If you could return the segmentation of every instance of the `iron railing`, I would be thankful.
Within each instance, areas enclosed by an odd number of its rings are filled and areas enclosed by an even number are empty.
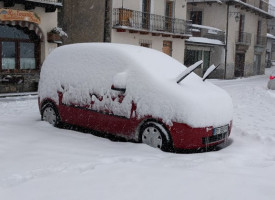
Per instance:
[[[182,19],[173,18],[159,15],[143,12],[128,9],[122,8],[114,8],[113,11],[113,27],[118,28],[124,28],[141,31],[158,32],[178,34],[185,35],[191,35],[191,28],[190,30],[191,21],[187,21]]]
[[[26,1],[33,2],[44,3],[49,4],[53,4],[62,5],[63,1],[64,0],[24,0]]]
[[[256,36],[255,38],[255,42],[256,46],[266,46],[267,42],[267,37],[263,36]]]
[[[268,3],[264,0],[221,0],[221,2],[236,2],[236,3],[240,2],[240,1],[249,5],[252,6],[257,9],[257,8],[260,9],[265,12],[273,16],[275,16],[275,7]],[[187,3],[201,3],[206,2],[204,3],[214,2],[218,2],[215,0],[187,0]]]
[[[251,43],[252,34],[251,33],[241,32],[237,32],[236,35],[236,42],[237,44],[246,45],[250,45]]]
[[[195,37],[201,37],[205,38],[218,40],[224,43],[225,43],[225,33],[222,31],[218,30],[214,28],[193,24],[192,27],[192,36]]]

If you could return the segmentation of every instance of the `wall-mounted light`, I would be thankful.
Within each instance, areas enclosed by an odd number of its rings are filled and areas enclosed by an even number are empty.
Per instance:
[[[182,7],[183,9],[186,5],[186,1],[188,0],[182,0]]]
[[[232,17],[234,16],[235,17],[235,21],[238,22],[240,21],[240,13],[238,12],[229,12],[229,16]]]

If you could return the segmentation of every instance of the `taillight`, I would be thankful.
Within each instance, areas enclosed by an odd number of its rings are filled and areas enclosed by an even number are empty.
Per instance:
[[[270,76],[269,79],[271,80],[275,79],[275,76]]]

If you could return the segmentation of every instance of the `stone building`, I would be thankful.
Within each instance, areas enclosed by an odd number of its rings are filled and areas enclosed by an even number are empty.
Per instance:
[[[161,51],[170,55],[182,63],[184,59],[185,40],[191,36],[190,25],[186,18],[186,0],[100,0],[82,0],[81,2],[72,0],[64,0],[62,10],[59,14],[59,21],[60,25],[68,35],[70,37],[64,42],[67,44],[82,42],[106,42],[130,44],[143,46],[155,49]]]
[[[211,53],[211,59],[217,65],[219,61],[221,65],[216,71],[215,76],[217,78],[226,78],[245,77],[264,73],[266,64],[266,44],[267,20],[273,18],[275,14],[274,9],[269,3],[268,0],[188,0],[187,20],[188,19],[192,20],[192,23],[217,28],[225,33],[225,47],[219,51],[208,49]],[[200,51],[197,47],[194,51]]]
[[[0,93],[27,92],[36,91],[38,83],[40,70],[41,65],[45,58],[53,49],[57,47],[57,43],[61,42],[58,32],[58,29],[54,29],[57,25],[57,9],[63,6],[61,0],[0,0],[0,49],[1,53],[0,66]]]

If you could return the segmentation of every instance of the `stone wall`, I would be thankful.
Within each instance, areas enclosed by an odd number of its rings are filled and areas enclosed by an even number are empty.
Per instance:
[[[63,7],[60,12],[58,17],[59,25],[68,34],[68,38],[64,42],[64,44],[68,44],[86,42],[104,42],[105,13],[106,5],[107,0],[84,0],[80,1],[72,0],[63,0]]]
[[[39,77],[39,73],[35,73],[17,74],[10,74],[4,73],[6,74],[0,74],[0,93],[9,93],[24,92],[28,92],[37,91],[38,87]]]

